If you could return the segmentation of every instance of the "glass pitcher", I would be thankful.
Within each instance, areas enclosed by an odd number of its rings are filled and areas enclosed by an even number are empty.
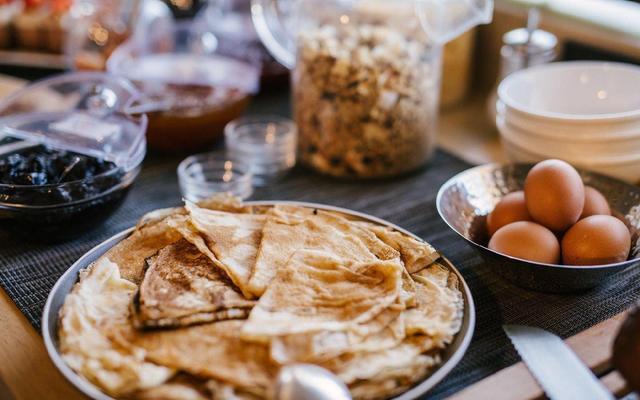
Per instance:
[[[435,148],[442,45],[475,25],[491,21],[493,0],[252,0],[252,18],[261,40],[276,59],[292,70],[293,114],[299,131],[299,157],[303,163],[323,173],[339,177],[362,178],[388,177],[411,171],[425,164]]]

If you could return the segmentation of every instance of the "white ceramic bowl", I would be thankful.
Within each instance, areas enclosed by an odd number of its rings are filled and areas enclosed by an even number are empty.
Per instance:
[[[620,178],[633,183],[640,181],[640,89],[640,67],[618,63],[580,61],[576,62],[561,62],[537,66],[511,74],[499,85],[496,124],[501,135],[506,155],[510,160],[520,162],[534,162],[549,158],[560,158],[578,166]]]
[[[574,61],[572,62],[559,62],[536,66],[513,73],[503,80],[498,89],[498,97],[504,104],[508,112],[516,112],[534,119],[568,123],[640,120],[640,67],[621,63],[586,61]]]
[[[497,115],[502,115],[509,124],[542,137],[582,142],[598,142],[616,140],[623,141],[637,139],[640,135],[640,118],[636,119],[607,120],[601,121],[552,120],[533,117],[528,114],[519,112],[512,108],[508,108],[498,99],[496,107]]]
[[[634,137],[630,135],[622,138],[610,138],[606,132],[601,132],[599,139],[595,137],[588,139],[579,137],[578,131],[575,135],[552,135],[550,131],[541,132],[534,124],[519,124],[519,120],[514,120],[511,115],[498,113],[496,117],[496,124],[501,135],[516,143],[522,147],[542,154],[557,153],[563,156],[589,159],[593,161],[608,162],[635,159],[640,158],[640,133]]]
[[[577,158],[545,153],[542,154],[525,148],[501,135],[501,141],[506,158],[511,162],[522,163],[534,163],[551,158],[557,158],[562,159],[577,167],[597,172],[623,180],[633,184],[640,183],[640,159],[623,161],[617,160],[612,160],[601,162],[594,162],[587,158]]]

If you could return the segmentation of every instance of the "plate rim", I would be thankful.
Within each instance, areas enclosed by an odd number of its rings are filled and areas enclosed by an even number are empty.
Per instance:
[[[72,264],[60,277],[55,283],[47,297],[41,320],[41,331],[48,356],[55,366],[69,382],[78,390],[91,398],[99,400],[115,400],[79,374],[72,370],[62,358],[57,346],[57,339],[50,335],[51,327],[49,322],[52,311],[53,303],[62,285],[73,279],[73,287],[77,281],[79,271],[89,266],[93,258],[102,256],[108,250],[127,237],[135,230],[135,225],[112,236],[93,247]],[[464,303],[463,317],[460,329],[449,346],[453,346],[458,341],[457,347],[445,362],[440,365],[425,379],[413,387],[393,398],[393,400],[409,400],[425,394],[443,380],[463,358],[467,351],[475,331],[476,319],[475,305],[471,291],[460,271],[442,253],[440,258],[449,269],[457,276]],[[258,201],[246,201],[242,204],[250,206],[260,206],[293,205],[338,212],[357,217],[389,227],[424,242],[424,240],[411,232],[395,224],[378,217],[361,212],[341,207],[310,202],[294,201],[262,200]],[[57,337],[58,316],[56,315],[54,321],[55,334]]]

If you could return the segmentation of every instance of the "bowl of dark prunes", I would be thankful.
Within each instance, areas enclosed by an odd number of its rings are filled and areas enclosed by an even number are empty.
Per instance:
[[[146,150],[146,116],[133,117],[122,111],[137,98],[137,91],[128,81],[98,73],[74,73],[63,75],[32,84],[0,103],[0,229],[32,240],[52,242],[69,239],[97,226],[119,207],[139,172]],[[48,98],[39,104],[37,98]]]

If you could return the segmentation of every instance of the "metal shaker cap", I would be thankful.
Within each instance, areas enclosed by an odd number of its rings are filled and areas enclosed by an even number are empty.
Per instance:
[[[526,53],[530,55],[554,51],[558,43],[557,37],[551,33],[540,29],[536,29],[532,31],[527,28],[520,28],[508,32],[503,35],[503,42],[505,46],[509,46],[514,50],[520,53]]]

